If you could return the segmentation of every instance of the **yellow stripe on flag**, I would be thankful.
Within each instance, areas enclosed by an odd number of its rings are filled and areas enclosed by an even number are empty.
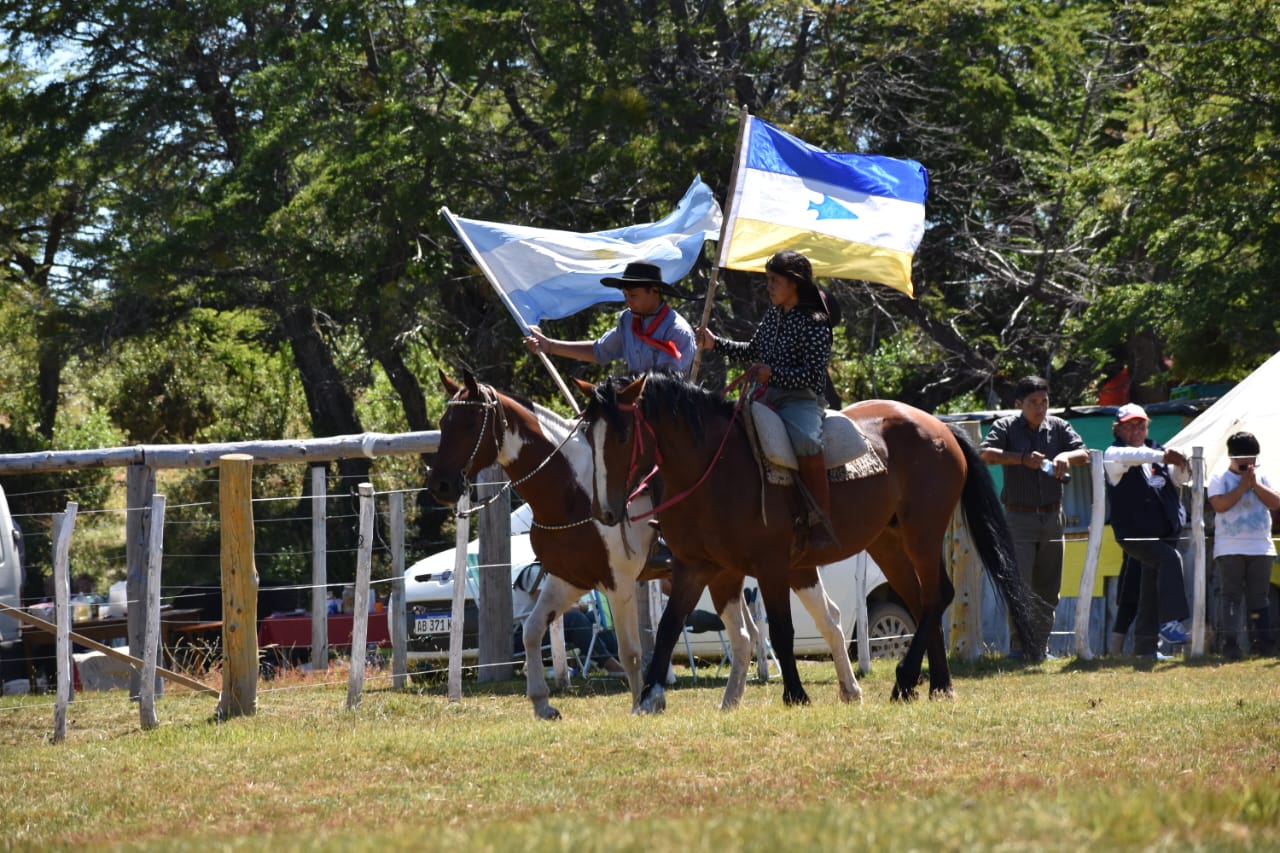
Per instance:
[[[885,284],[910,296],[914,296],[911,278],[912,252],[861,244],[803,229],[753,219],[735,218],[729,241],[729,250],[724,267],[752,271],[764,271],[766,262],[775,253],[785,250],[797,251],[809,258],[815,276],[867,280]]]

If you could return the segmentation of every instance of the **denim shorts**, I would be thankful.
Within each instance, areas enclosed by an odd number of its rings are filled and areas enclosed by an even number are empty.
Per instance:
[[[824,404],[813,391],[808,389],[784,390],[769,388],[762,400],[774,409],[782,420],[797,456],[810,456],[822,452],[822,425]]]

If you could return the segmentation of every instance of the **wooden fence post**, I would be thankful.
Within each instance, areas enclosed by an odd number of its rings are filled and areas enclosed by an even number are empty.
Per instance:
[[[360,706],[363,688],[367,650],[369,594],[375,516],[374,511],[374,487],[366,482],[358,484],[359,524],[359,541],[355,582],[354,607],[348,689],[346,708],[350,710]]]
[[[217,715],[219,719],[256,713],[256,690],[259,670],[257,635],[257,598],[259,581],[254,560],[254,537],[251,488],[253,457],[247,454],[227,454],[219,458],[219,486],[223,604],[223,684]]]
[[[447,694],[450,702],[459,702],[461,698],[461,670],[465,608],[465,592],[468,568],[467,547],[469,536],[470,500],[468,490],[464,489],[457,502],[455,514],[455,564],[453,572],[453,587],[447,683]]]
[[[1190,657],[1203,657],[1205,650],[1206,579],[1207,574],[1204,520],[1205,471],[1204,448],[1197,446],[1192,448],[1190,463],[1192,480],[1191,513],[1190,526],[1192,541],[1192,552],[1193,594]]]
[[[60,743],[65,740],[67,705],[72,699],[72,681],[70,643],[70,626],[72,615],[69,603],[69,546],[78,507],[76,502],[68,502],[65,512],[53,515],[53,575],[55,583],[55,609],[57,626],[55,647],[56,663],[56,687],[53,742]]]
[[[312,513],[312,604],[311,609],[312,643],[310,666],[312,670],[326,671],[328,666],[327,597],[327,494],[327,465],[312,465],[311,470]]]
[[[867,564],[868,556],[864,551],[859,557],[855,565],[854,602],[858,641],[858,673],[866,677],[871,671],[870,636],[869,615],[867,603]]]
[[[127,572],[126,585],[128,637],[131,653],[138,658],[145,643],[145,632],[148,619],[147,607],[150,600],[147,584],[147,548],[150,524],[147,512],[156,488],[156,470],[148,465],[134,464],[127,467],[126,484],[126,554]],[[134,670],[130,676],[130,696],[136,699],[140,694],[141,670]],[[163,685],[156,688],[163,693]]]
[[[148,563],[147,579],[148,599],[145,611],[147,615],[143,651],[140,656],[144,662],[141,671],[139,695],[140,726],[145,730],[155,728],[159,723],[155,708],[158,657],[161,653],[160,642],[160,605],[161,569],[163,550],[163,532],[166,504],[165,495],[154,495],[151,500],[148,512],[150,532],[147,551]]]
[[[1075,655],[1082,660],[1090,660],[1093,656],[1090,646],[1089,638],[1093,591],[1100,554],[1104,527],[1106,499],[1103,450],[1089,450],[1092,494],[1091,511],[1086,552],[1076,604],[1075,621]]]
[[[396,689],[403,689],[407,683],[407,616],[404,585],[405,559],[405,535],[404,494],[394,490],[389,496],[391,566],[392,580],[387,609],[388,628],[392,644],[392,686]]]
[[[478,485],[482,485],[480,497],[486,501],[497,489],[502,489],[499,499],[486,504],[479,514],[479,576],[477,605],[479,620],[478,655],[478,682],[490,682],[510,679],[514,674],[512,628],[512,574],[510,539],[511,533],[510,516],[511,510],[510,491],[503,488],[507,477],[497,465],[482,470],[478,478]]]
[[[949,558],[955,592],[955,598],[948,612],[950,635],[950,645],[953,651],[965,659],[974,660],[981,656],[982,646],[981,616],[982,576],[982,565],[977,555],[961,509],[957,508],[948,526]],[[965,421],[957,425],[975,445],[981,443],[980,425],[974,421]]]

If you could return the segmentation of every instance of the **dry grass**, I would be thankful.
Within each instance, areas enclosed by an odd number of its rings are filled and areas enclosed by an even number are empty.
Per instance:
[[[632,718],[622,688],[596,683],[556,698],[566,719],[552,725],[534,720],[518,684],[469,685],[463,703],[449,705],[439,684],[396,693],[374,682],[357,712],[345,712],[346,683],[294,678],[263,685],[256,717],[211,723],[215,700],[173,689],[160,703],[161,729],[140,732],[136,708],[119,693],[82,696],[72,707],[67,743],[49,744],[52,710],[48,697],[6,697],[0,707],[0,832],[12,848],[237,849],[518,850],[697,848],[724,850],[790,849],[1277,849],[1280,838],[1280,662],[1255,660],[1233,665],[1164,663],[1151,667],[1059,661],[1026,668],[988,660],[958,667],[956,701],[889,704],[890,669],[882,665],[863,682],[867,698],[860,708],[839,705],[829,664],[803,663],[814,705],[786,709],[777,683],[749,686],[742,709],[725,715],[717,710],[721,686],[686,686],[669,694],[669,712],[657,718]]]

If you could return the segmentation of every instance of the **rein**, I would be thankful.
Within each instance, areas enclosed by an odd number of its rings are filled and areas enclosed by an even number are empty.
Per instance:
[[[707,480],[716,464],[720,459],[735,422],[744,404],[751,396],[748,385],[743,383],[745,373],[725,389],[725,394],[741,384],[742,387],[729,422],[725,429],[719,446],[699,479],[691,486],[644,513],[628,518],[633,523],[656,516],[659,512],[686,499]],[[620,411],[631,411],[637,424],[633,432],[632,456],[628,478],[637,470],[637,460],[644,447],[640,427],[644,427],[653,439],[654,446],[655,464],[625,500],[628,507],[645,488],[658,471],[662,461],[655,430],[644,417],[638,401],[631,404],[619,404]]]
[[[469,490],[473,484],[469,473],[482,446],[485,431],[489,423],[490,411],[495,411],[497,424],[492,432],[496,459],[501,457],[501,442],[498,435],[507,433],[507,423],[497,392],[489,385],[481,383],[477,385],[483,400],[453,399],[446,402],[446,408],[457,406],[479,406],[483,411],[484,418],[473,449],[462,471],[463,485]],[[578,421],[566,432],[565,436],[540,463],[520,478],[513,480],[509,479],[501,488],[486,500],[464,511],[455,511],[455,517],[471,517],[495,502],[507,491],[529,480],[540,472],[559,452],[572,436],[581,421],[580,416]],[[532,520],[532,525],[549,530],[566,529],[582,525],[594,520],[589,516],[582,520],[560,525],[548,525]]]

